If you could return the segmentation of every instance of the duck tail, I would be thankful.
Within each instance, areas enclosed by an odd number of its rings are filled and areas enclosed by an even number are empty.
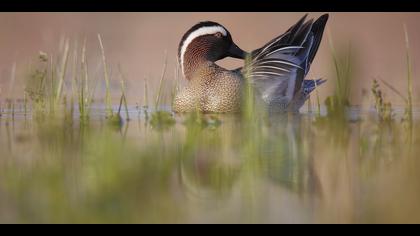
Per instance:
[[[303,88],[303,93],[306,97],[310,95],[310,93],[314,91],[315,89],[327,81],[324,79],[318,79],[316,80],[304,80],[303,83],[302,90]]]

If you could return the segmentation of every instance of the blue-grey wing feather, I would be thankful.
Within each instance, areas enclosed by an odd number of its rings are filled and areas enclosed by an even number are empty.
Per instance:
[[[283,34],[275,38],[261,48],[253,51],[250,55],[251,59],[249,63],[242,68],[237,68],[237,72],[241,71],[244,76],[249,76],[249,80],[260,94],[264,101],[272,106],[277,100],[283,102],[290,102],[297,93],[304,93],[301,95],[308,95],[318,86],[325,82],[324,80],[303,80],[308,72],[313,59],[319,46],[328,15],[323,15],[314,22],[311,20],[306,21],[306,15]]]

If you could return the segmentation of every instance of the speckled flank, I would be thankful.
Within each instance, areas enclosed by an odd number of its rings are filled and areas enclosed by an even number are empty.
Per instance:
[[[222,68],[213,63],[201,66],[192,77],[188,86],[178,93],[174,99],[173,108],[174,112],[191,112],[197,110],[197,109],[202,112],[217,113],[239,112],[240,107],[242,80],[240,75]]]

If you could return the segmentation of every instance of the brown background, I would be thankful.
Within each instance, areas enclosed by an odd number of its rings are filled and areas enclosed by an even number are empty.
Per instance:
[[[58,53],[60,37],[65,36],[81,43],[86,36],[88,40],[89,61],[92,75],[98,77],[102,75],[99,67],[95,65],[99,63],[99,49],[96,36],[99,32],[102,36],[113,77],[117,76],[117,64],[120,63],[128,79],[130,103],[141,102],[143,97],[143,79],[148,78],[152,92],[156,89],[163,65],[165,51],[167,51],[168,59],[167,81],[165,89],[169,89],[173,78],[178,44],[180,39],[186,30],[199,21],[206,20],[218,21],[228,29],[239,46],[248,51],[259,47],[284,31],[298,20],[305,13],[0,13],[0,89],[0,97],[4,97],[8,86],[12,64],[16,61],[18,70],[23,70],[37,55],[40,50],[49,53]],[[334,85],[334,76],[331,50],[327,36],[330,31],[336,49],[345,48],[351,43],[352,52],[355,57],[355,74],[352,97],[354,103],[360,102],[361,88],[370,88],[372,77],[378,77],[387,81],[405,93],[406,89],[406,62],[403,23],[406,23],[409,33],[414,71],[414,76],[420,75],[416,65],[420,55],[420,13],[330,13],[330,17],[321,47],[309,74],[310,79],[321,77],[331,80],[319,90],[323,99],[330,94]],[[241,61],[234,59],[226,59],[221,62],[224,66],[231,68],[241,65]],[[396,103],[402,102],[389,90],[386,95]],[[18,83],[13,91],[18,98],[23,83]],[[415,78],[415,98],[419,98],[416,92],[420,86],[420,79]],[[308,17],[318,17],[322,13],[310,13]]]

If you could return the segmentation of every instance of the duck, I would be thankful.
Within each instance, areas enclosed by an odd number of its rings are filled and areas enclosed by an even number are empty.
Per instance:
[[[318,50],[329,15],[324,14],[315,20],[311,19],[306,20],[308,14],[306,14],[286,31],[259,48],[248,53],[240,48],[234,41],[228,29],[217,22],[209,21],[200,22],[191,27],[183,36],[178,47],[178,60],[184,78],[188,81],[186,86],[178,91],[173,100],[172,108],[175,113],[183,113],[199,111],[205,113],[231,113],[240,112],[243,104],[244,91],[248,82],[254,90],[255,98],[262,102],[269,112],[298,112],[315,89],[327,80],[321,79],[309,80],[305,78]],[[245,60],[244,66],[233,70],[221,67],[216,62],[227,57]]]

